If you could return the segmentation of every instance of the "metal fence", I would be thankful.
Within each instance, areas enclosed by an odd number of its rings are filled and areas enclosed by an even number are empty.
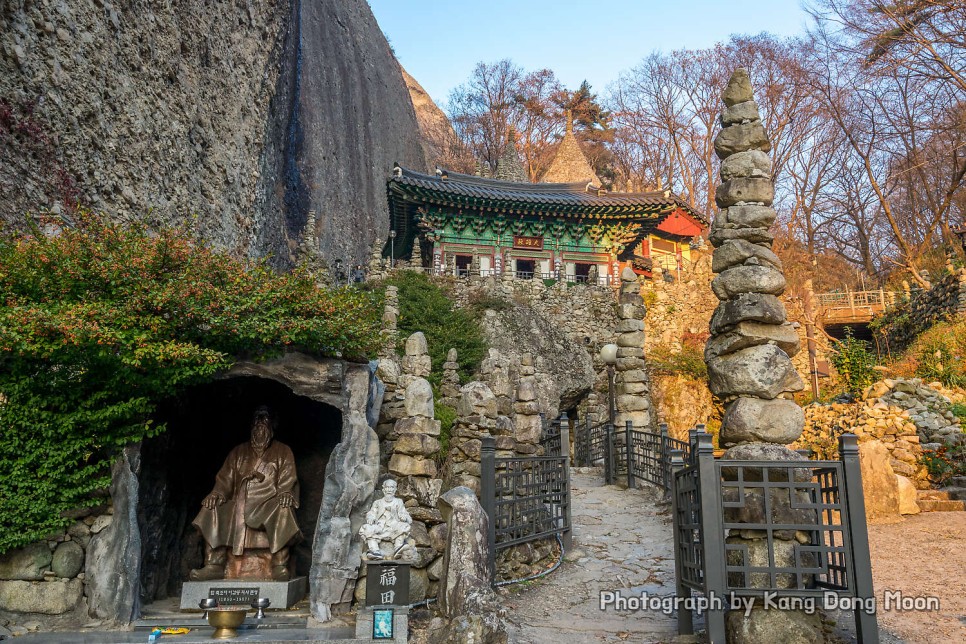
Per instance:
[[[725,613],[734,597],[752,597],[762,600],[766,593],[776,603],[787,597],[799,598],[799,606],[822,606],[830,593],[836,596],[836,606],[853,605],[858,640],[864,644],[878,644],[867,530],[856,437],[848,433],[840,437],[841,461],[745,461],[715,460],[710,434],[695,432],[691,437],[689,458],[680,449],[672,452],[672,510],[677,596],[685,600],[696,590],[709,599],[706,623],[710,642],[725,642]],[[678,633],[693,634],[691,610],[682,607],[678,613]],[[739,533],[755,535],[755,539],[734,539]]]
[[[496,555],[499,550],[531,541],[560,535],[565,551],[571,548],[571,515],[569,429],[567,422],[555,421],[557,428],[557,438],[549,443],[556,444],[557,454],[527,457],[519,456],[497,457],[494,437],[481,438],[481,503],[488,517],[489,564],[491,572],[495,572]]]
[[[651,483],[668,492],[671,488],[671,451],[677,449],[688,453],[689,447],[687,442],[671,438],[668,434],[668,425],[662,422],[657,433],[637,428],[629,421],[618,431],[610,422],[592,426],[588,420],[578,433],[575,445],[575,460],[578,466],[603,465],[605,481],[609,485],[616,482],[622,471],[625,476],[627,486],[633,488],[639,482]],[[694,431],[703,431],[704,425],[699,425]]]

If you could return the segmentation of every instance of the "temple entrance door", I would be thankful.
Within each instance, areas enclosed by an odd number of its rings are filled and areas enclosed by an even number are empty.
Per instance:
[[[586,283],[589,279],[590,271],[592,264],[586,263],[576,263],[574,266],[574,277],[576,282],[581,283]]]
[[[535,260],[529,259],[516,259],[516,277],[519,279],[531,279],[534,277],[535,267]]]
[[[468,255],[455,255],[456,277],[464,277],[469,275],[469,271],[472,261],[472,256]]]

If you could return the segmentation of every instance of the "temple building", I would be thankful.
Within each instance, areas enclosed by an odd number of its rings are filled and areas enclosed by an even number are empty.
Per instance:
[[[477,272],[482,276],[510,273],[521,279],[538,278],[582,282],[618,283],[615,278],[626,265],[648,276],[656,263],[671,274],[690,261],[691,243],[706,230],[707,220],[670,191],[634,193],[610,193],[600,188],[600,182],[580,148],[569,124],[554,159],[540,184],[527,182],[514,147],[510,145],[497,165],[496,179],[437,170],[434,176],[395,166],[386,188],[397,257],[412,258],[434,272],[462,276]]]

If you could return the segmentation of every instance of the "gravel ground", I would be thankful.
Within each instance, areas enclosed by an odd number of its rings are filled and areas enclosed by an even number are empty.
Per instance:
[[[653,490],[624,490],[614,486],[604,486],[598,472],[579,469],[573,475],[574,548],[558,571],[539,580],[507,587],[503,591],[510,624],[510,641],[520,644],[586,644],[604,642],[680,643],[697,640],[677,637],[675,619],[657,610],[619,611],[599,608],[601,591],[620,591],[623,596],[638,596],[645,590],[652,596],[671,596],[674,592],[674,575],[669,512]],[[966,642],[966,512],[922,513],[898,523],[869,527],[881,642],[885,644],[924,644]],[[900,610],[886,604],[885,593],[901,593],[905,597],[938,597],[939,611]],[[851,613],[837,612],[828,616],[837,622],[834,636],[845,642],[855,641]]]
[[[907,517],[899,523],[869,527],[874,582],[877,598],[879,627],[893,632],[909,644],[924,644],[966,642],[966,512],[931,512]],[[940,606],[939,611],[901,610],[885,605],[885,592],[901,592],[904,598],[928,596],[938,598]]]
[[[620,591],[622,595],[638,597],[643,590],[654,595],[670,596],[674,594],[674,564],[670,540],[670,515],[666,507],[658,506],[656,493],[651,490],[623,490],[615,486],[603,486],[599,472],[573,471],[573,499],[574,547],[559,570],[540,580],[507,587],[505,602],[510,623],[510,641],[520,644],[595,644],[601,642],[676,642],[676,623],[673,617],[654,610],[634,611],[599,610],[600,591]]]

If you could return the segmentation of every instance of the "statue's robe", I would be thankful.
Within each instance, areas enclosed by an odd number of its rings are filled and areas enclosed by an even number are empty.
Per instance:
[[[294,511],[298,505],[299,491],[294,456],[290,447],[273,440],[259,458],[250,443],[239,445],[231,451],[217,475],[212,493],[220,494],[227,501],[211,510],[203,508],[193,522],[211,548],[230,546],[234,555],[241,555],[246,548],[267,548],[273,553],[298,541],[301,536]],[[294,507],[279,507],[277,495],[288,492],[295,501]]]
[[[365,539],[394,540],[400,536],[409,534],[411,530],[411,517],[406,509],[403,501],[397,497],[389,499],[384,497],[374,501],[366,517],[366,524],[360,528],[360,535]]]

